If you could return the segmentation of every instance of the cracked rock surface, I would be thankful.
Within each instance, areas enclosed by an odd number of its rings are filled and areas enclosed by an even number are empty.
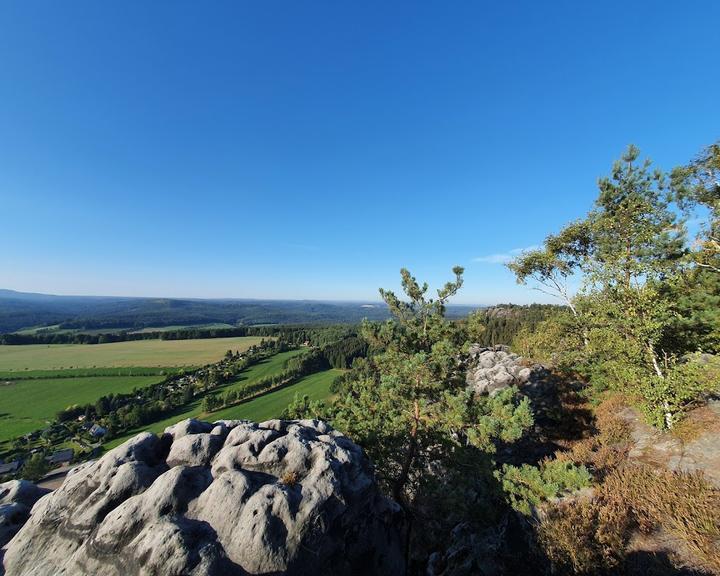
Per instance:
[[[396,574],[404,572],[398,527],[401,521],[399,508],[379,493],[368,459],[357,445],[322,421],[268,421],[261,424],[243,421],[204,422],[189,419],[167,429],[162,436],[143,432],[67,478],[61,487],[37,503],[28,521],[9,544],[4,559],[6,574],[30,576],[96,574],[124,576],[136,575],[353,574]]]

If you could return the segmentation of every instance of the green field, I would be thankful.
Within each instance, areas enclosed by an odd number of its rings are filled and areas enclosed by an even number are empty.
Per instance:
[[[248,402],[220,410],[207,415],[207,419],[211,420],[232,419],[247,419],[260,422],[266,420],[279,417],[282,412],[293,400],[296,393],[300,396],[308,395],[311,400],[324,400],[330,396],[330,387],[335,378],[344,372],[338,369],[331,369],[304,377],[296,383],[271,393],[260,396]]]
[[[201,398],[197,399],[169,417],[145,427],[140,428],[120,438],[115,439],[105,444],[105,449],[111,449],[121,444],[129,438],[144,430],[160,434],[165,428],[187,418],[200,418],[213,421],[221,419],[248,419],[260,421],[279,416],[282,411],[293,399],[295,394],[307,394],[310,398],[315,400],[327,398],[330,394],[330,386],[335,378],[343,371],[332,369],[326,371],[310,375],[291,385],[276,391],[259,396],[253,399],[235,406],[207,414],[203,413],[201,409]],[[268,367],[261,364],[248,369],[245,374],[247,378],[237,381],[249,383],[261,377],[272,374]],[[223,393],[231,389],[232,383],[221,389]],[[282,370],[282,362],[276,362],[277,371]],[[258,376],[260,367],[264,368],[262,376]],[[277,359],[278,354],[273,360]]]
[[[47,370],[70,368],[115,367],[156,367],[199,366],[220,360],[227,350],[243,351],[261,341],[262,337],[234,337],[226,338],[179,340],[144,340],[90,345],[82,344],[36,345],[0,345],[0,371]]]
[[[0,442],[25,434],[46,426],[49,421],[53,420],[57,412],[73,404],[85,404],[95,402],[99,397],[111,393],[129,393],[135,388],[143,387],[163,380],[164,376],[111,376],[105,377],[62,378],[17,380],[8,384],[0,383]]]

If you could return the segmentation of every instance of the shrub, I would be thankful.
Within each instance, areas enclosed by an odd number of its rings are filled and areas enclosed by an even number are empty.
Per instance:
[[[565,503],[549,510],[539,524],[539,542],[556,573],[565,574],[593,574],[611,570],[623,560],[628,519],[615,509],[605,508],[596,500]]]
[[[649,533],[661,528],[678,540],[681,546],[690,552],[700,568],[715,573],[720,570],[720,491],[708,484],[700,475],[656,470],[648,466],[628,463],[627,456],[631,438],[629,424],[617,415],[627,404],[627,396],[615,393],[605,394],[595,409],[597,435],[577,443],[567,452],[559,454],[556,460],[586,464],[600,482],[591,500],[569,502],[554,506],[546,506],[538,528],[539,543],[559,573],[589,574],[618,572],[633,532],[638,530]]]
[[[289,486],[294,486],[299,480],[299,475],[294,471],[286,471],[280,479],[280,483]]]
[[[532,510],[543,501],[558,497],[564,493],[589,486],[591,478],[590,474],[585,466],[577,466],[573,463],[566,460],[545,460],[537,467],[525,464],[520,467],[510,465],[504,465],[497,475],[501,482],[508,501],[513,508],[526,515],[532,514]]]

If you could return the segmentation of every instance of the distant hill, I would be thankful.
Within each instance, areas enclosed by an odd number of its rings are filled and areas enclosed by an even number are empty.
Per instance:
[[[385,303],[297,300],[204,299],[145,298],[90,296],[64,296],[18,292],[0,288],[0,334],[28,328],[53,326],[60,330],[137,330],[148,327],[205,325],[216,323],[235,325],[328,323],[355,323],[363,319],[380,320],[389,317]],[[450,306],[447,313],[453,317],[465,316],[476,307],[471,306]]]

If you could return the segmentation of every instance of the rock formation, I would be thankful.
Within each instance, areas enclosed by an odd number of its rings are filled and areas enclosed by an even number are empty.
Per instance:
[[[243,421],[204,422],[189,419],[166,430],[162,436],[142,433],[67,478],[63,485],[36,505],[29,520],[8,546],[4,561],[8,576],[98,574],[124,576],[146,574],[178,575],[311,574],[402,574],[404,569],[398,530],[400,509],[378,492],[369,462],[359,447],[321,421],[271,421],[259,424]]]
[[[476,344],[469,349],[470,358],[469,365],[466,375],[466,380],[468,387],[473,389],[478,394],[494,394],[501,390],[513,385],[521,385],[527,383],[532,377],[534,370],[540,369],[540,367],[531,368],[523,364],[521,357],[509,351],[508,346],[482,347]]]
[[[4,546],[17,532],[28,519],[31,508],[41,497],[50,491],[40,488],[27,480],[14,480],[0,484],[0,547]]]

